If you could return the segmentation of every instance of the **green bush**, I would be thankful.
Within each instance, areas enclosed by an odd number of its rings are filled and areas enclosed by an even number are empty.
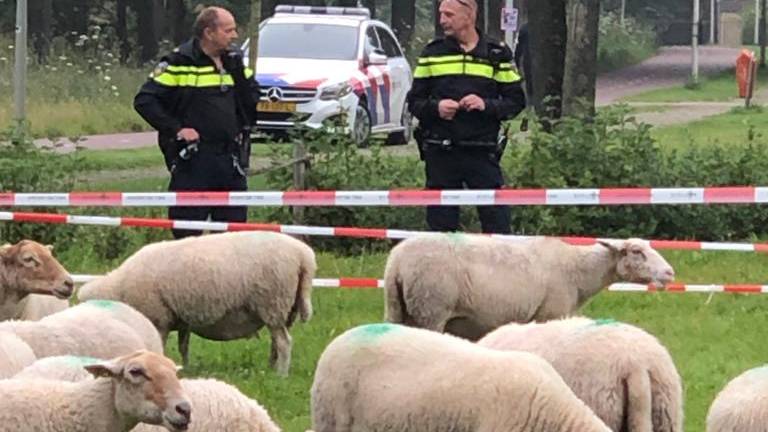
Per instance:
[[[649,57],[655,52],[657,43],[655,33],[652,27],[644,24],[630,17],[626,17],[623,26],[617,13],[612,12],[601,15],[599,27],[598,52],[598,68],[600,72],[613,70],[637,63]]]

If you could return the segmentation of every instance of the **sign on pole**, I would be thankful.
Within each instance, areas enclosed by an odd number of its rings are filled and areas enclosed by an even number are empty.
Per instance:
[[[518,29],[518,22],[519,12],[517,8],[511,7],[503,7],[501,17],[501,28],[506,32],[516,32]]]

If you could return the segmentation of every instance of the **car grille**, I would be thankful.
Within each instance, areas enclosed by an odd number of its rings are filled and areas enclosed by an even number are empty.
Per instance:
[[[307,102],[315,98],[317,91],[316,89],[311,89],[287,86],[285,87],[278,87],[282,92],[283,97],[281,101],[301,103]],[[267,92],[273,87],[261,87],[260,92],[262,101],[267,101]]]

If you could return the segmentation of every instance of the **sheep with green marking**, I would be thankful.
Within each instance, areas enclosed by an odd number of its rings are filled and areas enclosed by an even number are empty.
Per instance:
[[[538,355],[551,364],[577,396],[589,406],[613,431],[632,432],[681,432],[683,428],[683,390],[680,376],[668,351],[657,339],[640,328],[611,320],[593,320],[582,316],[542,323],[508,324],[496,329],[478,341],[478,345],[488,348],[509,351],[524,351]]]
[[[674,271],[668,262],[645,241],[637,239],[622,241],[601,241],[591,246],[575,246],[553,238],[538,238],[521,242],[475,235],[455,234],[428,234],[407,239],[395,246],[390,253],[385,267],[385,317],[387,321],[449,333],[475,340],[497,327],[510,322],[544,321],[571,315],[586,301],[612,283],[622,281],[654,284],[660,287],[674,279]]]
[[[338,336],[326,347],[318,362],[311,391],[312,429],[316,432],[388,431],[409,432],[443,431],[508,432],[610,432],[609,428],[581,401],[577,398],[553,368],[538,356],[529,353],[492,350],[450,335],[394,324],[372,324],[354,328]]]

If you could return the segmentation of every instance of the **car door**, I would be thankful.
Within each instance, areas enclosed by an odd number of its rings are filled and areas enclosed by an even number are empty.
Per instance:
[[[388,105],[389,92],[385,90],[388,86],[389,78],[388,65],[373,65],[368,63],[369,54],[373,53],[384,54],[378,35],[374,26],[370,25],[366,29],[364,51],[363,53],[365,68],[364,72],[368,81],[365,85],[369,112],[371,116],[371,123],[372,127],[376,127],[388,122],[389,118],[389,110],[384,107]]]
[[[410,67],[396,39],[389,29],[377,25],[376,28],[382,48],[387,57],[387,81],[389,82],[385,89],[387,94],[386,101],[386,105],[384,106],[386,122],[399,126],[405,106],[407,94],[411,86],[412,78]]]

